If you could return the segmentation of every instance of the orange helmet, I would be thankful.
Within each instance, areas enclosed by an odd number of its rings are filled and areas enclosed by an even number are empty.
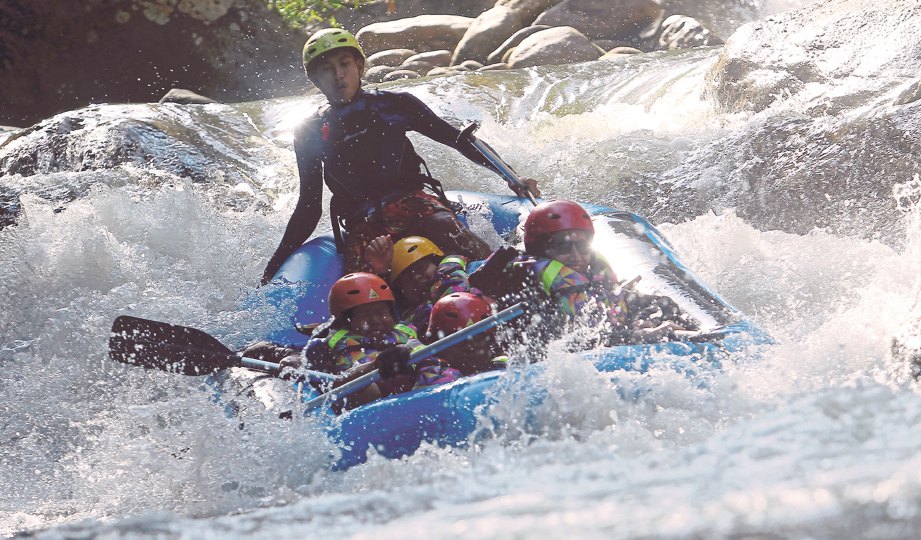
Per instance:
[[[433,305],[430,315],[429,324],[427,333],[429,337],[436,339],[453,333],[482,320],[493,314],[493,302],[491,298],[466,292],[457,292],[441,298]]]
[[[575,202],[564,200],[542,202],[532,209],[525,221],[524,228],[524,239],[526,252],[533,253],[540,251],[542,244],[550,234],[560,231],[573,230],[583,230],[594,236],[594,228],[589,214],[582,206]]]
[[[349,310],[361,305],[384,301],[394,302],[394,296],[390,287],[384,280],[375,274],[363,272],[359,272],[346,275],[335,282],[332,287],[329,294],[329,306],[331,315],[337,318],[341,317]]]

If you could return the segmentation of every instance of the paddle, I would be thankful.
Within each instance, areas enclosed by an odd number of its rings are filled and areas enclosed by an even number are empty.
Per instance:
[[[517,173],[505,162],[498,155],[489,145],[473,136],[473,133],[478,129],[479,125],[477,122],[473,122],[463,129],[458,137],[458,142],[466,140],[470,142],[486,159],[500,171],[500,175],[507,181],[510,187],[517,188],[523,190],[530,201],[535,207],[538,204],[533,194]]]
[[[252,358],[241,357],[212,336],[198,329],[129,316],[121,315],[114,321],[109,342],[109,354],[112,359],[122,363],[192,376],[209,374],[222,369],[240,366],[267,372],[276,375],[282,370],[279,364]],[[310,380],[329,381],[333,375],[309,370],[306,374]]]
[[[410,356],[409,365],[413,365],[442,351],[460,343],[472,337],[518,317],[525,312],[525,302],[520,302],[495,314],[443,338],[431,344],[413,351]],[[377,369],[313,399],[305,403],[306,411],[310,411],[330,401],[334,401],[351,394],[382,379]]]

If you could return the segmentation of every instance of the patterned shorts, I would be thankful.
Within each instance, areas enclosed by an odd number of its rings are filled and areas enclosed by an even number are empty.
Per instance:
[[[343,252],[346,273],[361,271],[367,271],[368,267],[365,258],[365,250],[370,241],[381,235],[391,235],[394,242],[403,237],[424,233],[416,228],[421,220],[440,212],[448,212],[453,216],[454,212],[436,197],[418,189],[386,204],[382,208],[371,215],[370,219],[353,224],[347,223],[348,228]]]

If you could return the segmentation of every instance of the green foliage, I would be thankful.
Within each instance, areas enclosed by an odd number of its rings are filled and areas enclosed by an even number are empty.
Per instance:
[[[340,9],[348,7],[357,8],[362,5],[370,3],[374,0],[267,0],[268,6],[280,13],[285,21],[295,27],[304,27],[319,22],[327,22],[333,26],[337,25],[332,13]]]

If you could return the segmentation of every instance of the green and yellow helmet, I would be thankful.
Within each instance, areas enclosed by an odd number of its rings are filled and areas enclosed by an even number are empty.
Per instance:
[[[362,58],[366,58],[363,51],[354,35],[344,29],[336,28],[329,28],[320,30],[313,34],[307,41],[303,49],[303,64],[306,70],[310,63],[326,52],[338,48],[350,48],[355,49]]]

